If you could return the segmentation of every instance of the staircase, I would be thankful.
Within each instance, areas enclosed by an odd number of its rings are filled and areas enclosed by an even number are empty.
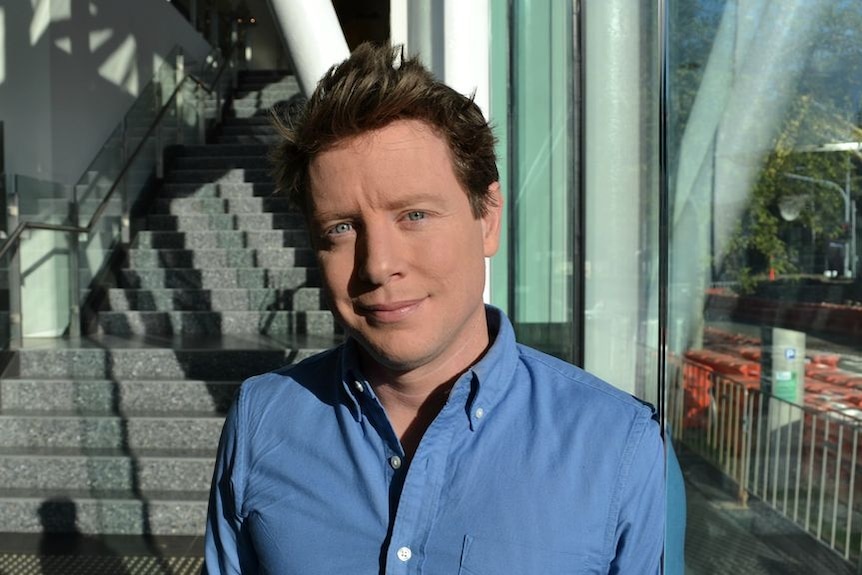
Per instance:
[[[299,213],[291,211],[283,198],[275,197],[265,153],[277,137],[264,111],[275,103],[293,98],[299,92],[295,80],[277,72],[242,73],[228,115],[212,144],[180,148],[174,156],[143,228],[136,234],[93,322],[93,333],[79,340],[26,340],[0,382],[0,532],[74,531],[104,534],[197,535],[203,533],[213,462],[224,415],[241,380],[308,356],[334,344],[338,338],[330,313],[322,310],[319,278]]]

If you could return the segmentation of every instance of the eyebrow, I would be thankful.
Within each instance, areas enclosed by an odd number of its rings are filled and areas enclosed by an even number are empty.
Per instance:
[[[399,198],[385,204],[385,209],[390,210],[396,210],[408,208],[417,204],[430,203],[435,203],[440,201],[441,197],[439,194],[428,192],[419,192]],[[317,211],[312,208],[312,219],[316,221],[328,221],[353,218],[359,210],[351,209],[345,210]]]

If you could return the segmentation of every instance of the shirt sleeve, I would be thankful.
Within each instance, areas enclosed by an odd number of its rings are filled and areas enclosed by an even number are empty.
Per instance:
[[[208,575],[217,575],[258,573],[257,558],[241,513],[245,470],[241,426],[242,391],[237,396],[227,415],[221,435],[211,488],[204,546],[205,562],[201,574]]]
[[[666,503],[664,447],[657,422],[647,417],[633,426],[631,438],[633,448],[631,462],[627,472],[623,471],[620,480],[620,504],[617,528],[617,544],[616,553],[609,572],[613,574],[641,573],[646,574],[660,574],[664,542]]]

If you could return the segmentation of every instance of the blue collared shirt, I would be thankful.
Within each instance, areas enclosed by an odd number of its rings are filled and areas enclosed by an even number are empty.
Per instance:
[[[206,573],[337,574],[523,574],[602,573],[644,574],[658,572],[663,541],[665,505],[663,444],[650,408],[580,369],[515,342],[512,326],[499,309],[487,308],[493,343],[483,358],[457,380],[444,407],[425,432],[408,468],[399,442],[376,395],[359,370],[356,342],[351,341],[293,366],[245,381],[226,419],[216,464],[205,540]]]

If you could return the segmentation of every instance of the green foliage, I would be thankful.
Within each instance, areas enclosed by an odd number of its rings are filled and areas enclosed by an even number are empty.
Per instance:
[[[772,152],[767,158],[752,192],[749,205],[731,241],[723,275],[734,277],[740,282],[740,291],[748,293],[772,271],[780,275],[804,272],[798,261],[798,250],[793,249],[788,241],[794,228],[802,228],[811,241],[841,238],[844,213],[844,202],[838,188],[844,188],[848,170],[854,169],[848,152],[799,151],[798,141],[803,131],[806,138],[810,138],[812,129],[820,123],[833,130],[834,117],[812,117],[812,99],[810,95],[802,95],[793,103],[783,127],[775,141]],[[783,201],[800,204],[798,219],[787,221],[782,217],[780,207]],[[792,176],[807,178],[816,181],[803,181]]]

